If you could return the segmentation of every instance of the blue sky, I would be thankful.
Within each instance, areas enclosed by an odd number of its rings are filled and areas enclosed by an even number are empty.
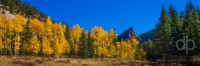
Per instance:
[[[30,5],[35,7],[39,10],[46,15],[51,17],[54,20],[58,22],[66,21],[71,28],[74,24],[78,24],[86,30],[86,28],[89,32],[94,26],[101,26],[107,31],[114,27],[118,35],[120,34],[125,30],[132,26],[137,34],[141,34],[150,30],[154,28],[158,22],[158,17],[159,19],[162,4],[164,4],[167,9],[168,9],[169,4],[172,3],[178,11],[184,10],[186,6],[186,3],[190,1],[188,0],[23,0],[21,1],[30,3]],[[193,0],[193,4],[200,6],[200,0]]]

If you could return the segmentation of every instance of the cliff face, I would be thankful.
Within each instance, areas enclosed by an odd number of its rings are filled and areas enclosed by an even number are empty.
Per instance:
[[[15,15],[11,13],[9,12],[11,11],[8,11],[2,8],[2,6],[4,5],[0,4],[0,15],[2,15],[6,16],[10,19],[14,19],[15,17]]]
[[[125,40],[129,39],[131,36],[138,37],[138,35],[134,32],[133,27],[128,28],[130,29],[124,31],[123,33],[118,36],[118,41]]]

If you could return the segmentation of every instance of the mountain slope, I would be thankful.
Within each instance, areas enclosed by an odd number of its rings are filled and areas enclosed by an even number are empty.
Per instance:
[[[11,14],[15,14],[20,13],[20,14],[25,16],[27,18],[36,18],[43,21],[45,20],[46,16],[41,12],[34,7],[33,7],[28,3],[23,2],[20,0],[0,0],[0,9],[2,10],[0,10],[2,14],[5,14],[5,11],[7,11],[11,13]]]
[[[123,33],[118,36],[118,41],[121,41],[122,39],[125,40],[129,39],[131,36],[138,37],[138,35],[134,32],[133,27],[128,28],[130,29],[124,31]]]
[[[140,35],[139,34],[140,38],[140,43],[142,43],[149,40],[153,40],[155,35],[155,31],[157,30],[153,29],[151,30]]]

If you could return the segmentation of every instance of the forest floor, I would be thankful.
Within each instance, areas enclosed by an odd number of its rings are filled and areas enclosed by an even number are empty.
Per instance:
[[[134,61],[134,62],[130,60],[125,60],[113,58],[94,58],[90,59],[82,58],[57,58],[57,59],[50,57],[41,57],[25,56],[0,56],[0,66],[139,66],[137,65],[141,63],[137,63],[142,61],[136,61],[138,62]]]

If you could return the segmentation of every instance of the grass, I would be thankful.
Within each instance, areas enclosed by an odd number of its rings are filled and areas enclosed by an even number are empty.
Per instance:
[[[76,58],[59,58],[55,59],[50,57],[49,58],[28,56],[0,56],[0,66],[132,66],[130,65],[134,66],[138,64],[131,64],[130,60],[124,60],[113,58],[94,58],[90,59]]]

